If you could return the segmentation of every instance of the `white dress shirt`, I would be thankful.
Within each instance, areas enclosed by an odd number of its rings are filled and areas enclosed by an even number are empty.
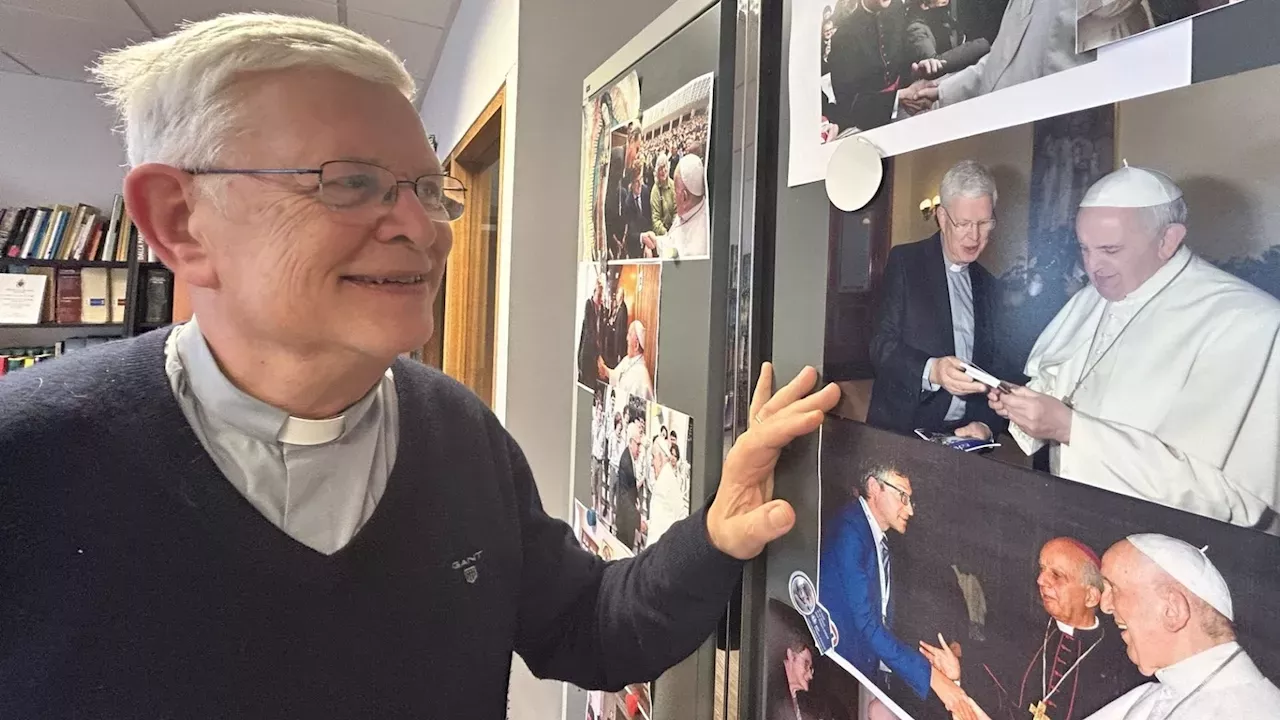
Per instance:
[[[946,273],[950,306],[955,356],[961,360],[971,362],[973,358],[975,323],[972,286],[968,264],[952,263],[944,259],[947,265]],[[964,415],[967,401],[953,395],[945,420],[950,421],[959,421]],[[922,380],[922,388],[928,392],[938,392],[943,386],[932,383],[929,379],[936,358],[930,358],[925,364]]]
[[[243,392],[225,377],[193,319],[172,329],[166,343],[166,369],[173,392],[198,439],[225,476],[264,517],[298,541],[319,552],[329,555],[346,545],[370,517],[382,495],[395,460],[398,437],[398,400],[390,368],[379,385],[339,416],[322,420],[296,418]]]

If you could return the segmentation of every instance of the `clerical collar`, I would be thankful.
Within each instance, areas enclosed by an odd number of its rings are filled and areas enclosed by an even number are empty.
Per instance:
[[[1171,282],[1192,259],[1192,252],[1185,246],[1181,246],[1174,256],[1137,288],[1121,300],[1113,304],[1124,306],[1132,304],[1139,305],[1143,304]]]
[[[1093,624],[1091,626],[1082,628],[1077,628],[1061,621],[1054,619],[1060,631],[1067,635],[1074,636],[1076,631],[1089,631],[1097,629],[1099,626],[1099,619],[1095,616]]]
[[[297,445],[319,445],[338,439],[349,428],[355,427],[371,406],[378,388],[376,387],[343,414],[328,419],[312,420],[295,417],[244,392],[229,381],[218,365],[194,318],[174,329],[176,348],[190,388],[197,401],[214,417],[263,442],[279,442]]]
[[[1237,642],[1232,641],[1218,645],[1159,670],[1155,673],[1161,684],[1171,687],[1175,692],[1186,693],[1196,687],[1223,664],[1240,647]]]

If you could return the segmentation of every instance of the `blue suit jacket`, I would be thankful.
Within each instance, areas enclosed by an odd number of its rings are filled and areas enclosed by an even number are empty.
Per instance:
[[[840,511],[823,539],[820,560],[820,600],[830,613],[839,635],[837,650],[841,656],[869,678],[877,678],[881,661],[910,686],[921,699],[929,693],[931,667],[918,648],[909,646],[896,638],[881,619],[881,598],[878,559],[872,529],[860,502],[854,501]],[[892,625],[894,597],[898,591],[891,582],[888,622]]]

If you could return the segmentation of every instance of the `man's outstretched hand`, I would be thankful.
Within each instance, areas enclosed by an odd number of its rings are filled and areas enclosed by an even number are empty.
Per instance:
[[[765,362],[752,398],[750,428],[738,438],[726,458],[716,496],[707,513],[707,527],[712,544],[723,553],[741,560],[753,559],[769,543],[791,530],[795,520],[795,512],[785,500],[773,500],[774,471],[782,449],[795,439],[819,429],[828,411],[836,406],[841,392],[833,382],[814,394],[808,394],[817,382],[817,371],[808,366],[774,395],[773,390],[773,366]]]

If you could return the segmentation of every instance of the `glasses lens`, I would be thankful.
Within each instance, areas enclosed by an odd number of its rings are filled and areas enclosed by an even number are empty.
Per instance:
[[[417,184],[418,197],[433,219],[446,222],[457,220],[464,213],[466,189],[460,181],[450,176],[442,175],[431,175],[420,178]]]
[[[390,171],[364,163],[344,161],[326,162],[321,168],[321,201],[332,208],[351,208],[384,198],[395,184],[395,177]]]

